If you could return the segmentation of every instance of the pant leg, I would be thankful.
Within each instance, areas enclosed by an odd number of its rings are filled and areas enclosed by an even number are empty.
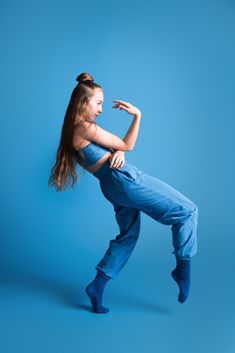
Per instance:
[[[145,213],[162,224],[171,225],[173,245],[174,250],[173,253],[178,258],[189,258],[196,254],[197,248],[197,238],[198,206],[181,193],[166,183],[155,177],[148,175],[127,161],[122,168],[113,169],[108,172],[102,182],[101,186],[104,196],[115,205],[117,203],[127,207],[134,208]]]
[[[197,235],[198,213],[198,206],[184,195],[166,183],[154,177],[144,174],[144,182],[145,188],[143,192],[144,196],[139,195],[140,199],[138,203],[142,211],[159,222],[166,225],[171,225],[172,241],[174,250],[173,253],[177,258],[190,258],[197,253]]]
[[[99,269],[107,275],[113,278],[117,276],[128,260],[134,248],[139,237],[140,229],[140,211],[135,209],[119,205],[114,206],[116,220],[118,224],[120,232],[116,237],[116,238],[110,241],[109,246],[104,256],[101,261],[97,264],[96,269]]]
[[[142,211],[154,219],[163,224],[167,225],[171,225],[172,241],[174,250],[173,253],[177,258],[181,259],[186,258],[190,258],[196,254],[197,250],[197,235],[198,213],[198,207],[193,203],[180,203],[176,204],[171,198],[170,202],[167,198],[161,200],[158,205],[154,204],[143,208]],[[167,202],[169,206],[166,210],[164,207]]]

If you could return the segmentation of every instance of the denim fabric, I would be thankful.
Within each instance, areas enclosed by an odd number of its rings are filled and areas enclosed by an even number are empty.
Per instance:
[[[179,259],[186,259],[191,257],[197,253],[197,238],[198,208],[191,200],[164,182],[155,177],[148,175],[131,163],[126,160],[123,167],[115,169],[109,168],[109,161],[108,159],[94,175],[99,180],[101,189],[105,198],[113,205],[120,232],[116,237],[110,241],[109,246],[104,256],[96,267],[107,275],[113,278],[117,276],[128,260],[137,242],[140,232],[140,212],[143,212],[162,224],[171,225],[173,248],[175,257]]]

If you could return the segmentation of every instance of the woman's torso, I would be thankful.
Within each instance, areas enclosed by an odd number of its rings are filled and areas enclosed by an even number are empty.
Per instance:
[[[97,153],[98,151],[99,146],[94,143],[94,142],[84,139],[77,134],[74,137],[73,144],[74,148],[76,151],[84,160],[86,162],[86,154],[88,151],[88,149],[94,148],[94,145],[96,149],[97,147]],[[94,163],[90,165],[86,165],[84,166],[86,170],[87,170],[93,174],[105,163],[110,156],[111,156],[112,152],[107,149],[107,153],[104,147],[100,146],[100,151],[102,148],[102,156]],[[87,157],[89,157],[88,153]]]

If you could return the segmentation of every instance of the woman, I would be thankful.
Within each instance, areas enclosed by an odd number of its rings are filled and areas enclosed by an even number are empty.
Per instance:
[[[102,113],[102,104],[104,99],[102,87],[94,82],[93,78],[87,73],[81,73],[77,78],[78,83],[73,91],[65,114],[60,143],[57,153],[56,160],[49,179],[49,186],[55,186],[58,192],[71,181],[74,186],[77,179],[75,168],[77,162],[83,168],[92,173],[99,181],[102,192],[105,198],[113,204],[115,215],[120,231],[119,235],[110,241],[109,246],[104,256],[96,267],[97,273],[95,278],[86,288],[86,292],[90,299],[94,313],[106,313],[110,310],[102,305],[104,287],[111,278],[115,278],[127,262],[137,242],[140,231],[140,212],[143,212],[162,224],[171,225],[173,244],[176,266],[171,275],[178,285],[179,289],[178,301],[183,304],[188,297],[190,285],[190,258],[197,252],[197,237],[198,207],[186,197],[164,182],[147,174],[129,162],[125,161],[124,152],[133,150],[137,138],[141,119],[141,112],[137,107],[121,100],[114,100],[115,104],[113,108],[123,110],[132,115],[133,119],[127,132],[123,139],[103,129],[96,124],[95,120],[98,115]]]

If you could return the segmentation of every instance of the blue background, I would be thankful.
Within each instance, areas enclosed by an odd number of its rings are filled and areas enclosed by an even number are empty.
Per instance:
[[[1,353],[30,352],[80,352],[85,353],[114,352],[204,352],[208,351],[230,353],[235,350],[234,269],[234,158],[235,20],[235,3],[231,0],[209,1],[131,1],[19,1],[3,0],[0,7],[1,47],[1,162],[0,313]],[[160,224],[143,214],[141,235],[133,254],[126,266],[117,278],[107,284],[103,302],[111,309],[107,315],[96,315],[90,312],[90,303],[84,291],[85,287],[95,275],[95,266],[104,254],[110,240],[119,234],[112,206],[102,195],[96,178],[78,168],[79,180],[75,189],[59,193],[46,185],[58,145],[65,112],[77,75],[88,71],[104,89],[103,114],[96,120],[99,125],[121,137],[125,135],[132,118],[125,112],[112,109],[112,99],[127,100],[141,109],[142,119],[138,139],[133,151],[126,153],[126,158],[147,173],[163,180],[190,198],[199,208],[198,239],[198,253],[192,260],[192,285],[189,299],[183,306],[177,302],[178,288],[169,275],[175,264],[172,246],[170,228]]]

